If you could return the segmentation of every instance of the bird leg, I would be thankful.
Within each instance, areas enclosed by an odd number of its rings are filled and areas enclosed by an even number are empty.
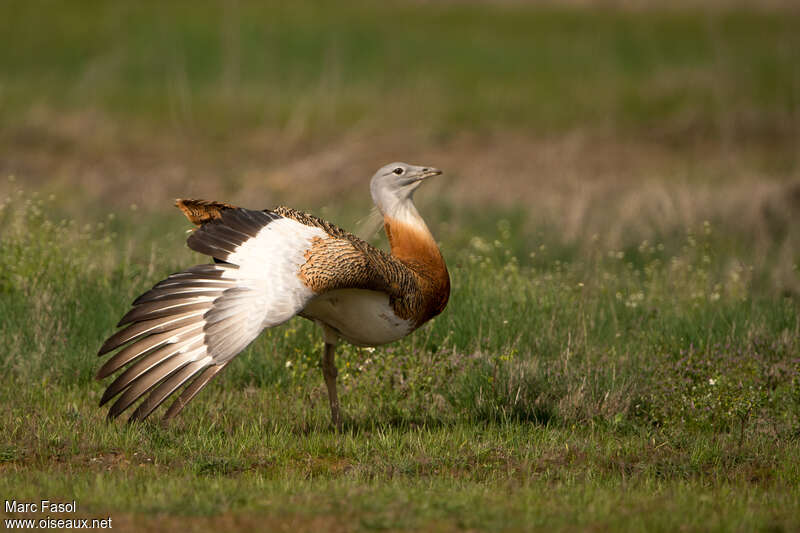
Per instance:
[[[332,423],[338,431],[342,431],[342,424],[336,385],[336,380],[338,372],[335,362],[335,352],[336,344],[325,342],[324,352],[322,360],[322,371],[328,391],[331,413]]]

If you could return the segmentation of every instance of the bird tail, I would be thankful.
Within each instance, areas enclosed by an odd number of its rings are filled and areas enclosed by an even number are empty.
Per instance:
[[[195,199],[176,199],[175,204],[193,224],[200,226],[210,221],[220,219],[223,212],[230,209],[235,209],[235,206],[224,202],[210,201]]]

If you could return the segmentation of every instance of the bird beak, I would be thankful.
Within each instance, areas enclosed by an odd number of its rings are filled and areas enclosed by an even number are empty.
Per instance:
[[[422,170],[420,180],[425,179],[442,174],[442,170],[435,168],[426,168]]]
[[[436,168],[428,167],[417,167],[405,177],[401,178],[401,186],[406,186],[413,185],[418,186],[422,181],[434,176],[442,174],[442,171]]]

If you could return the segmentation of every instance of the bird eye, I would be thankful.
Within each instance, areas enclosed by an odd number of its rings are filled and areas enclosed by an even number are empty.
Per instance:
[[[393,170],[393,172],[394,174],[399,175],[403,174],[404,170],[400,167],[398,167]]]

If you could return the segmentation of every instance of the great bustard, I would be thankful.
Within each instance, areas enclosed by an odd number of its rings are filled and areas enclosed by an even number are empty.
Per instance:
[[[238,208],[225,203],[178,199],[177,205],[198,228],[188,238],[188,247],[213,258],[216,263],[199,265],[169,276],[138,298],[117,326],[126,326],[103,343],[98,355],[122,348],[97,371],[100,380],[129,365],[105,390],[100,406],[122,393],[107,413],[110,419],[118,416],[140,398],[146,395],[128,420],[143,420],[180,387],[192,380],[164,414],[165,421],[175,416],[207,383],[266,328],[276,326],[296,315],[312,320],[323,328],[325,346],[321,366],[329,397],[332,422],[339,429],[342,423],[336,387],[335,347],[340,338],[358,346],[375,346],[399,340],[442,311],[449,300],[450,282],[446,265],[433,237],[411,200],[422,180],[442,173],[434,168],[395,163],[380,168],[370,181],[372,199],[382,214],[391,250],[390,254],[317,217],[285,207],[259,211]]]

